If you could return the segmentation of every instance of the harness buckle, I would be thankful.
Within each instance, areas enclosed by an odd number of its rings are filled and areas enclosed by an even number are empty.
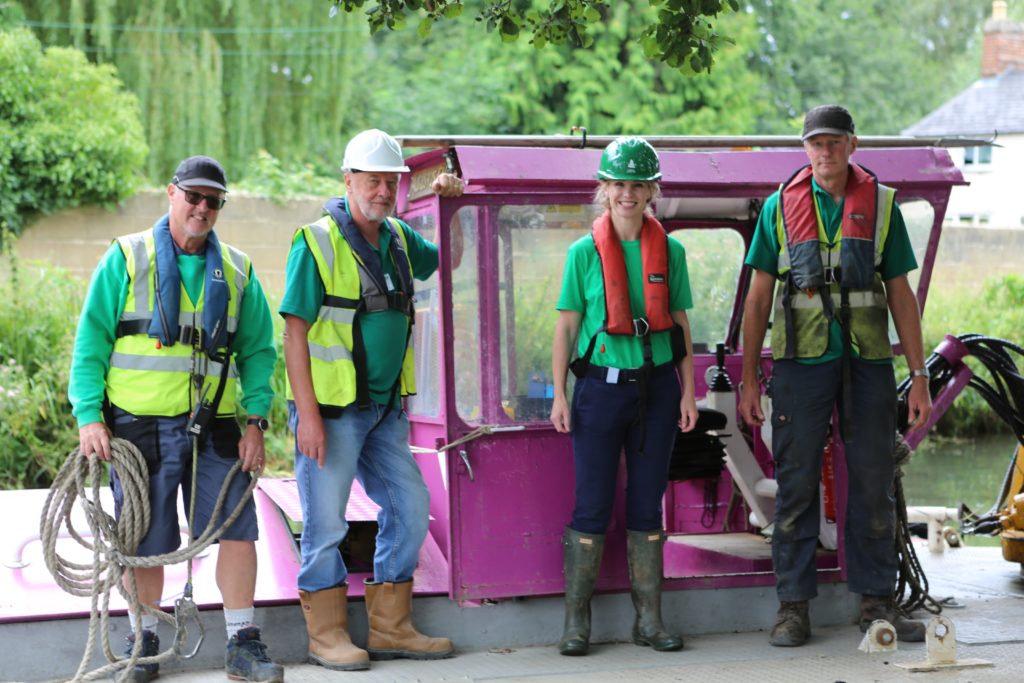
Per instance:
[[[837,267],[829,266],[824,267],[824,279],[826,284],[832,284],[839,283],[841,278],[841,269]]]
[[[384,294],[376,294],[372,295],[364,295],[363,298],[364,303],[367,312],[378,312],[388,310],[390,306],[388,295]]]
[[[650,331],[650,322],[645,318],[638,318],[633,320],[634,336],[639,337],[646,336]]]

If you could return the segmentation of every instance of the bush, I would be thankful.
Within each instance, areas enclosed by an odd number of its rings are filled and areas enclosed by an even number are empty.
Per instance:
[[[131,195],[139,184],[141,168],[147,153],[136,97],[125,91],[112,66],[90,64],[82,52],[71,48],[43,48],[30,31],[20,29],[0,32],[0,93],[0,226],[17,235],[32,216],[78,205],[112,204]]]
[[[286,165],[265,150],[260,150],[246,167],[248,173],[236,184],[236,189],[268,198],[276,203],[282,203],[291,198],[303,196],[328,197],[343,194],[345,189],[339,172],[335,178],[322,175],[310,164]]]
[[[65,271],[44,265],[13,270],[0,289],[0,489],[48,487],[66,457],[78,444],[78,429],[67,398],[68,378],[75,326],[85,287],[83,282]],[[46,305],[41,306],[37,297],[23,296],[23,292],[46,292]]]

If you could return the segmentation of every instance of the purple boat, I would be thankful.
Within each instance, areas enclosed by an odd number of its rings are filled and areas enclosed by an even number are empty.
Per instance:
[[[550,353],[556,301],[566,247],[588,231],[596,215],[594,170],[608,138],[541,137],[403,137],[404,145],[428,149],[409,158],[399,195],[398,215],[441,248],[441,268],[428,282],[418,284],[414,333],[418,394],[407,401],[413,449],[431,492],[431,526],[416,575],[417,622],[426,633],[434,626],[464,647],[554,643],[560,633],[563,583],[560,537],[573,508],[574,473],[570,439],[548,423],[552,397]],[[715,434],[728,453],[718,473],[672,479],[665,498],[665,619],[687,633],[756,630],[769,625],[776,605],[769,542],[774,493],[768,432],[744,433],[737,423],[735,390],[741,369],[740,313],[751,273],[743,265],[762,201],[807,160],[796,138],[651,138],[661,157],[663,197],[656,206],[659,220],[686,248],[695,308],[691,312],[699,402],[726,414],[727,426]],[[66,654],[47,667],[10,662],[10,676],[37,680],[72,673],[80,656],[89,601],[61,593],[32,553],[44,491],[0,492],[6,526],[0,580],[0,629],[19,628],[19,638],[51,638],[57,622],[65,621]],[[896,190],[920,267],[910,277],[923,310],[951,187],[965,183],[946,150],[922,140],[864,137],[854,159]],[[304,659],[305,642],[295,583],[301,514],[293,480],[266,479],[255,492],[260,521],[258,602],[273,650],[284,662]],[[816,624],[849,621],[855,604],[845,590],[846,566],[842,541],[846,475],[842,444],[837,437],[823,485],[834,504],[823,517],[817,567],[821,595],[815,608]],[[629,615],[622,477],[594,606],[605,614]],[[348,510],[351,531],[342,548],[352,572],[350,597],[360,597],[376,529],[374,506],[357,487]],[[195,599],[201,610],[220,608],[210,556],[196,559]],[[463,197],[445,200],[430,193],[431,180],[446,169],[458,173],[468,185]],[[594,640],[625,639],[632,618],[594,618]],[[356,639],[366,620],[357,609],[350,623]],[[452,259],[455,233],[463,243],[458,263]],[[168,569],[169,589],[184,569]],[[224,638],[212,613],[212,637]],[[761,359],[767,374],[772,360],[766,350]],[[214,662],[222,649],[210,645]]]

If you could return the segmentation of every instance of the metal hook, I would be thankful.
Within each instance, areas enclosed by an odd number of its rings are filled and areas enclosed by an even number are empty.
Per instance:
[[[575,135],[577,132],[582,134],[580,149],[584,149],[586,147],[587,139],[587,131],[586,127],[580,126],[573,126],[570,131],[570,135]]]

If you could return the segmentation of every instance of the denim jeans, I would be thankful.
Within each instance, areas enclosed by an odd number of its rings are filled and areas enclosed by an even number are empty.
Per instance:
[[[804,601],[817,596],[815,555],[818,543],[820,511],[819,490],[824,445],[834,408],[838,404],[848,479],[847,504],[844,530],[848,580],[851,592],[872,595],[889,595],[895,586],[897,563],[894,543],[895,525],[894,497],[896,413],[896,389],[893,368],[889,365],[852,360],[852,407],[843,404],[841,359],[813,366],[785,360],[775,363],[771,385],[773,403],[772,424],[776,480],[778,484],[772,549],[779,601]],[[849,415],[852,434],[842,433],[843,417]]]
[[[575,469],[575,504],[570,528],[583,533],[604,534],[610,523],[616,490],[620,459],[624,450],[627,475],[626,488],[626,528],[635,531],[663,529],[662,499],[667,485],[668,470],[678,429],[681,392],[676,372],[669,372],[651,378],[648,390],[645,424],[638,424],[639,391],[637,383],[612,384],[588,376],[578,379],[575,386],[572,407],[572,439]],[[646,430],[644,453],[639,452],[641,435]]]
[[[349,574],[338,547],[348,531],[345,513],[353,481],[357,476],[368,496],[380,507],[374,559],[374,581],[401,582],[412,578],[429,523],[429,494],[418,466],[408,446],[409,423],[404,411],[393,408],[375,430],[369,432],[385,411],[385,406],[373,402],[370,409],[361,411],[354,406],[346,407],[339,418],[324,418],[327,453],[323,469],[296,449],[295,472],[304,521],[301,543],[301,565],[298,577],[298,589],[311,592],[328,589],[344,584]],[[289,424],[293,431],[297,429],[298,417],[294,402],[289,403]]]

